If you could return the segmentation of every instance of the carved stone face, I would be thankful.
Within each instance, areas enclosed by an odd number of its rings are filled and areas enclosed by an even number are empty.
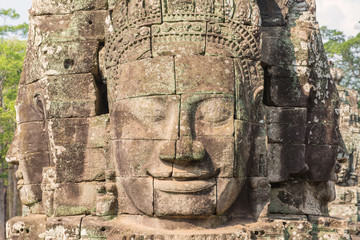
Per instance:
[[[233,59],[204,56],[188,56],[170,57],[166,56],[140,60],[135,63],[123,64],[116,68],[110,80],[115,87],[110,96],[113,100],[111,114],[112,148],[120,178],[127,193],[132,201],[139,210],[147,214],[164,215],[210,215],[223,212],[233,203],[242,187],[245,175],[243,171],[233,169],[238,165],[244,166],[248,164],[235,153],[235,139],[239,138],[239,123],[235,119],[235,110],[234,81],[235,75]]]
[[[250,60],[252,56],[256,58],[258,47],[254,33],[258,30],[249,26],[225,24],[221,23],[210,23],[197,18],[197,13],[184,16],[180,22],[171,20],[171,11],[178,13],[194,6],[183,2],[173,1],[163,13],[163,24],[156,10],[158,6],[152,2],[144,1],[143,5],[136,5],[139,9],[135,8],[130,1],[126,7],[119,5],[112,15],[112,23],[105,43],[109,101],[110,105],[111,157],[116,166],[120,186],[137,210],[148,215],[163,216],[198,216],[221,215],[233,205],[243,188],[247,175],[250,147],[255,141],[251,137],[254,126],[258,123],[256,105],[262,89],[261,69],[258,61]],[[216,10],[220,5],[212,9],[211,18],[223,21],[223,12]],[[137,19],[136,11],[150,18],[139,20],[138,24],[132,24],[132,18]],[[203,8],[187,10],[200,13],[208,10]],[[119,9],[128,11],[128,18],[124,17]],[[232,39],[224,41],[229,35]],[[124,213],[133,213],[125,210]]]
[[[8,156],[10,162],[18,163],[22,202],[30,207],[42,200],[46,202],[44,190],[47,180],[42,177],[43,169],[54,168],[57,186],[51,189],[55,209],[76,205],[82,200],[88,203],[88,213],[94,206],[96,196],[83,191],[93,180],[92,193],[96,191],[94,186],[103,180],[104,169],[116,165],[119,199],[126,198],[134,205],[134,209],[120,209],[119,213],[144,214],[159,216],[203,216],[224,214],[238,198],[248,174],[248,160],[254,160],[254,145],[259,135],[258,126],[262,118],[259,102],[262,97],[262,76],[259,64],[259,40],[256,7],[251,0],[231,1],[217,1],[132,0],[118,2],[106,21],[105,52],[99,51],[98,42],[64,42],[64,53],[59,54],[50,46],[39,47],[34,54],[49,68],[28,72],[19,92],[18,103],[18,129]],[[98,115],[105,113],[99,110],[100,95],[98,69],[97,63],[106,75],[110,121],[110,156],[107,156],[107,130],[96,132],[97,127],[91,126],[95,121],[103,121]],[[76,189],[73,198],[62,197],[67,188]],[[49,70],[57,68],[56,73]],[[47,74],[56,75],[43,77]]]
[[[41,92],[39,84],[29,86],[23,86],[19,88],[17,102],[17,117],[18,123],[14,138],[7,155],[7,161],[10,163],[19,165],[16,174],[18,181],[18,187],[20,194],[20,198],[23,204],[29,206],[41,201],[41,189],[40,185],[42,180],[42,168],[49,166],[50,161],[48,149],[48,136],[45,121],[43,102],[40,92]]]

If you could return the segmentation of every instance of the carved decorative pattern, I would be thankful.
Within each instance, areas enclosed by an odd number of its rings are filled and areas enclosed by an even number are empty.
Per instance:
[[[111,30],[108,31],[106,43],[106,52],[105,57],[106,67],[111,67],[123,63],[150,57],[161,54],[168,54],[177,55],[176,50],[169,47],[159,50],[158,43],[171,45],[173,43],[189,46],[191,42],[199,45],[189,53],[193,54],[222,55],[226,52],[228,56],[235,57],[255,59],[259,59],[259,27],[249,25],[252,12],[249,1],[237,1],[229,0],[224,2],[217,0],[188,0],[184,1],[178,0],[146,0],[134,1],[120,1],[113,11],[111,17],[112,23]]]

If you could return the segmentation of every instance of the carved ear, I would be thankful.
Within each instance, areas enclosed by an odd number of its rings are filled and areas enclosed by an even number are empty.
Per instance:
[[[34,97],[33,98],[33,107],[35,111],[39,113],[43,116],[43,120],[45,120],[45,112],[44,103],[45,101],[43,97],[40,93],[35,93]]]

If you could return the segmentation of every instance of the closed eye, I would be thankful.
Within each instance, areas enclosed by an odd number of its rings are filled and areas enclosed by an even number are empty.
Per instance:
[[[200,121],[217,124],[221,124],[220,125],[228,120],[233,118],[233,108],[234,110],[233,104],[230,98],[221,97],[223,98],[216,97],[218,98],[210,98],[205,100],[201,102],[197,108],[195,118]]]

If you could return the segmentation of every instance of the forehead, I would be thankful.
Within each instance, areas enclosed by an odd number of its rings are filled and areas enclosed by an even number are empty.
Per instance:
[[[118,65],[109,69],[109,93],[110,97],[113,102],[126,98],[147,96],[156,95],[166,95],[196,93],[219,93],[234,94],[234,82],[235,76],[233,59],[225,57],[201,56],[160,56],[154,58],[141,60],[133,62]]]

